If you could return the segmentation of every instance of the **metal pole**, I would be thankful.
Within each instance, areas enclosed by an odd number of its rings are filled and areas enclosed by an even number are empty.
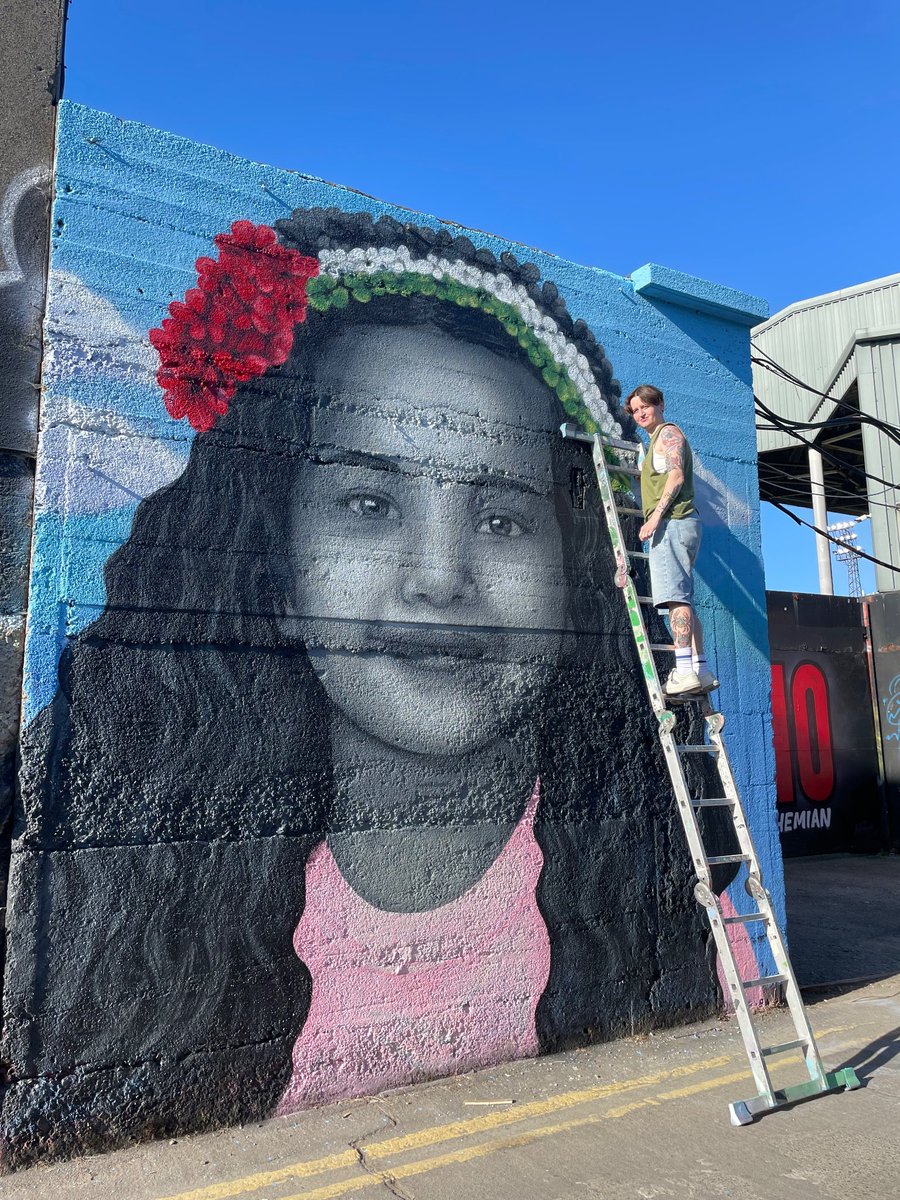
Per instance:
[[[828,522],[824,483],[823,457],[820,451],[811,447],[808,452],[812,504],[814,517],[813,523],[818,529],[825,530]],[[834,595],[830,548],[828,539],[817,533],[816,538],[820,595]]]

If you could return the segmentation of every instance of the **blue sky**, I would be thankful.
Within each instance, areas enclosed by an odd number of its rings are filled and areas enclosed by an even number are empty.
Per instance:
[[[155,0],[71,0],[66,44],[67,97],[265,162],[306,172],[624,275],[650,260],[767,297],[774,311],[796,300],[898,270],[900,162],[896,153],[896,121],[900,105],[900,8],[894,0],[757,2],[754,6],[648,0],[641,4],[491,0],[326,0]],[[768,587],[817,591],[813,537],[764,504],[763,537]],[[835,564],[839,591],[847,571]]]

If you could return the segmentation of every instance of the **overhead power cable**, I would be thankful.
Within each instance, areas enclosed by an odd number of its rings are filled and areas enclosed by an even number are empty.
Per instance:
[[[806,422],[792,421],[788,422],[794,427],[811,429],[835,427],[853,423],[864,424],[876,429],[896,444],[900,445],[900,434],[893,426],[871,414],[865,413],[856,407],[837,400],[833,396],[828,399],[848,410],[850,415],[846,417],[819,422]],[[768,363],[752,360],[767,369],[772,370]],[[780,378],[780,372],[774,372]],[[792,379],[787,381],[793,383]]]
[[[762,415],[778,424],[782,431],[809,448],[817,451],[840,472],[848,473],[880,483],[891,489],[897,488],[898,484],[867,471],[863,468],[857,467],[843,462],[825,446],[820,446],[805,438],[794,430],[791,424],[781,418],[758,398],[754,397],[756,404]]]
[[[894,427],[874,415],[861,412],[858,406],[851,404],[844,400],[828,394],[802,380],[781,364],[754,342],[751,354],[751,362],[775,374],[793,385],[852,413],[856,419],[879,429],[900,446],[900,435]],[[808,427],[815,427],[815,423],[804,423]],[[754,353],[764,356],[762,358],[754,357]]]
[[[799,492],[797,474],[768,463],[766,469],[765,487],[767,491],[771,489],[779,489],[786,496],[796,497]],[[828,498],[835,502],[835,512],[845,511],[840,508],[841,501],[854,501],[857,505],[864,501],[867,508],[879,507],[895,513],[898,506],[878,500],[870,495],[863,495],[829,484],[827,488]],[[770,472],[775,472],[783,478],[773,478]]]
[[[792,428],[798,429],[843,428],[858,424],[857,418],[848,416],[846,417],[820,422],[808,422],[788,421]],[[764,425],[756,424],[756,430],[773,430],[778,428],[778,426],[772,425]]]
[[[792,512],[784,505],[774,500],[769,502],[782,511],[796,523],[812,530],[834,544],[845,547],[845,543],[813,524],[804,520]],[[898,566],[869,554],[865,551],[854,548],[854,553],[867,560],[893,571],[900,571]]]

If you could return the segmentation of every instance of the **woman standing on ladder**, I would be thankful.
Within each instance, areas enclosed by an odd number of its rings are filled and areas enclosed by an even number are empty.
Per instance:
[[[644,522],[639,532],[640,539],[649,543],[649,563],[652,601],[657,608],[667,607],[675,651],[675,665],[665,683],[665,693],[670,696],[708,693],[718,686],[705,657],[702,625],[693,605],[693,570],[702,537],[702,525],[694,501],[693,466],[691,449],[682,431],[664,418],[664,397],[661,389],[645,384],[634,389],[624,403],[639,427],[651,436],[641,473],[641,498]]]

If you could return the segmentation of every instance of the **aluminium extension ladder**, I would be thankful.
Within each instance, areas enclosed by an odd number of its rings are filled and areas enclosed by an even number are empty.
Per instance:
[[[829,1074],[823,1065],[767,890],[722,738],[724,716],[713,708],[707,695],[667,698],[662,689],[653,654],[674,651],[674,646],[650,642],[641,606],[651,605],[650,597],[639,595],[632,577],[631,560],[647,560],[644,550],[628,550],[623,536],[620,515],[644,519],[633,495],[620,493],[618,505],[610,475],[630,477],[628,487],[641,475],[636,463],[642,445],[584,432],[568,422],[561,427],[562,436],[592,443],[596,475],[616,564],[615,584],[622,590],[651,706],[658,720],[659,734],[698,881],[693,892],[709,920],[758,1093],[757,1097],[729,1104],[732,1125],[749,1125],[758,1114],[843,1087],[849,1090],[861,1086],[855,1072],[849,1066]],[[759,987],[782,988],[796,1035],[795,1039],[773,1046],[762,1046],[747,996],[748,989]],[[728,934],[728,925],[762,923],[777,971],[776,975],[742,980]],[[746,889],[755,902],[752,914],[725,916],[712,886],[711,868],[721,864],[747,864]],[[740,853],[711,856],[707,855],[697,814],[702,808],[728,809]],[[720,797],[692,799],[681,760],[691,755],[711,755],[721,784]],[[766,1060],[787,1051],[802,1051],[809,1080],[776,1090]],[[677,717],[672,705],[699,704],[709,740],[703,744],[680,744],[676,736]],[[620,462],[610,466],[603,447],[618,453]]]

